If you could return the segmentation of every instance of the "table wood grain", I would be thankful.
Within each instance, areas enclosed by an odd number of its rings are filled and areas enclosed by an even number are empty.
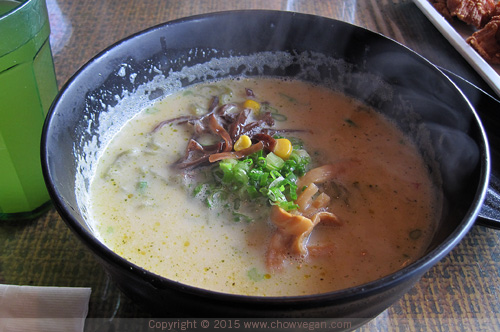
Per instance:
[[[488,90],[481,78],[434,27],[410,0],[245,0],[198,0],[192,1],[170,0],[47,0],[52,28],[51,40],[58,81],[60,87],[86,62],[106,47],[123,38],[152,26],[187,16],[227,10],[260,9],[285,10],[313,14],[342,20],[383,34],[419,53],[430,61],[454,72]],[[500,260],[499,231],[476,225],[456,248],[440,262],[428,271],[410,291],[374,320],[359,329],[359,331],[500,331]],[[53,207],[45,214],[35,220],[0,222],[0,282],[5,284],[92,287],[88,318],[109,319],[151,317],[120,292],[95,259],[71,232]]]

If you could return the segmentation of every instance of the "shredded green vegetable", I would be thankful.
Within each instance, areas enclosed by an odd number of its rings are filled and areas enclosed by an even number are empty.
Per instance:
[[[210,207],[214,206],[216,201],[222,199],[227,199],[227,193],[236,194],[233,203],[235,210],[239,209],[240,200],[263,198],[273,205],[277,205],[288,211],[299,208],[294,202],[297,198],[297,179],[305,174],[306,168],[310,162],[310,158],[306,150],[294,150],[288,160],[284,160],[271,152],[266,155],[262,150],[240,160],[234,159],[226,159],[219,162],[218,166],[212,169],[213,176],[215,183],[210,190],[205,190],[207,199],[206,203]],[[249,217],[238,213],[233,214],[235,221],[245,220],[249,222]],[[200,184],[194,190],[193,195],[198,195],[209,184]]]

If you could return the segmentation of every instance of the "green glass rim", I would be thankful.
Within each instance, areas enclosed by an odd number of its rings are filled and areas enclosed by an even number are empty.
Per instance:
[[[48,13],[45,0],[23,0],[19,5],[0,17],[0,30],[2,34],[0,38],[0,57],[11,52],[23,45],[35,36],[49,22]]]

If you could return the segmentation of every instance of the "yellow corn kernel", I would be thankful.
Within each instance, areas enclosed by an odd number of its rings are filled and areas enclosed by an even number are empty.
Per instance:
[[[257,101],[249,99],[244,102],[243,107],[246,108],[251,109],[255,111],[259,111],[261,106],[260,105]]]
[[[287,139],[283,138],[279,138],[281,139],[276,139],[276,144],[273,151],[276,155],[285,160],[287,160],[289,157],[293,149],[291,142]]]
[[[235,151],[239,151],[250,147],[252,144],[251,139],[246,135],[241,135],[235,143],[234,145],[234,149]]]

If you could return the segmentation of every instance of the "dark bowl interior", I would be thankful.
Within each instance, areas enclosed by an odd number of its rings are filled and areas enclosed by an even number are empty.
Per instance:
[[[451,250],[462,238],[473,224],[485,196],[489,173],[489,153],[483,129],[472,107],[450,80],[423,58],[399,44],[380,35],[346,23],[311,15],[272,11],[237,11],[211,14],[178,20],[154,27],[117,43],[94,58],[70,79],[56,99],[45,124],[42,142],[42,162],[47,185],[57,209],[68,225],[99,259],[124,292],[160,315],[242,316],[271,317],[286,316],[345,317],[368,318],[377,315],[403,294],[432,266]],[[131,95],[147,103],[169,92],[160,85],[139,89],[160,74],[166,76],[221,59],[226,62],[235,61],[227,71],[178,80],[183,87],[205,79],[234,75],[296,77],[329,86],[363,101],[394,120],[419,146],[434,179],[443,188],[443,212],[435,238],[426,255],[416,262],[389,276],[361,286],[324,294],[290,297],[259,297],[224,294],[204,290],[171,281],[144,270],[113,253],[95,238],[86,220],[85,207],[79,195],[87,190],[91,174],[82,169],[81,163],[92,159],[85,147],[97,137],[96,150],[105,146],[98,137],[104,114],[119,106],[120,97]],[[262,57],[272,59],[286,54],[291,60],[284,65],[246,66],[245,59]]]

